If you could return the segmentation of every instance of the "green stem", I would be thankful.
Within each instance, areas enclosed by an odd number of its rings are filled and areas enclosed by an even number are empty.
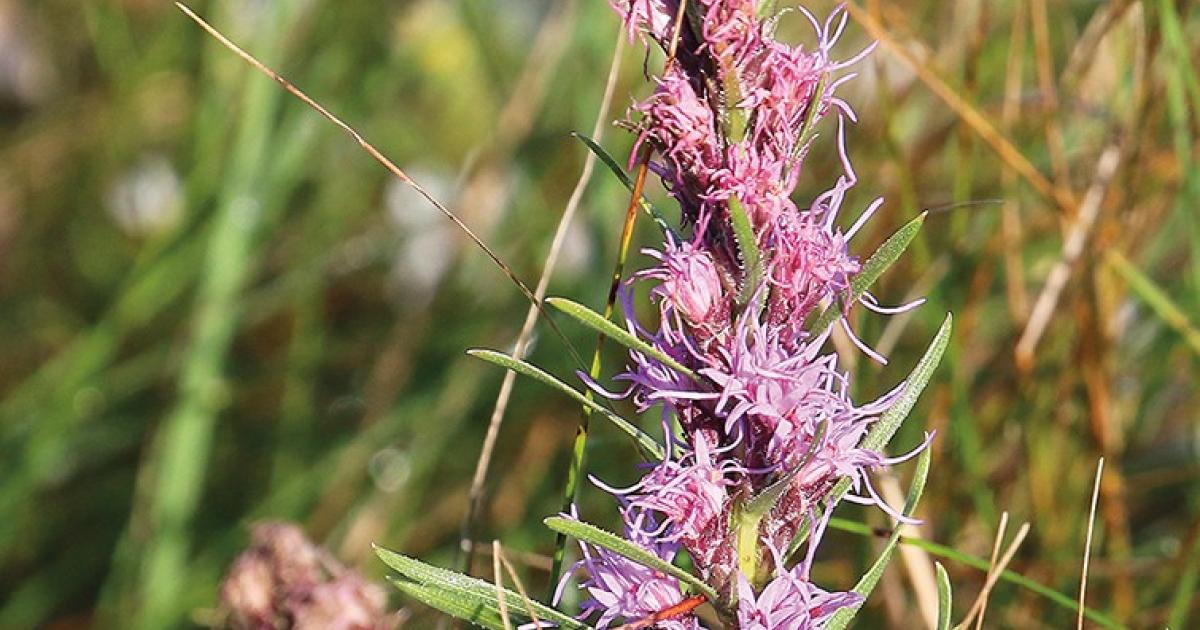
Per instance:
[[[639,164],[623,228],[617,260],[614,268],[603,314],[606,320],[611,319],[629,248],[647,174],[650,154],[649,145],[644,145],[639,160]],[[583,475],[591,412],[585,405],[576,433],[562,501],[562,512],[570,513]],[[566,534],[559,532],[556,537],[549,582],[550,600],[560,577],[565,554]],[[598,333],[589,371],[590,378],[594,380],[599,378],[602,365],[601,356],[606,336]],[[593,392],[589,388],[584,394],[590,402],[593,398]]]

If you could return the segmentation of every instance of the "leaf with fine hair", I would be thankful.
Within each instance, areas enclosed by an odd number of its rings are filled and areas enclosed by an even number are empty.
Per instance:
[[[949,342],[953,321],[952,315],[948,313],[930,345],[909,376],[897,400],[881,415],[860,443],[860,448],[878,451],[884,449],[911,411],[920,395],[927,385]],[[833,510],[850,488],[851,482],[850,477],[844,477],[837,482],[826,500],[827,509]],[[807,537],[809,528],[805,525],[801,527],[789,548],[788,556],[795,552]]]
[[[652,357],[671,368],[695,380],[699,379],[698,375],[692,370],[683,365],[673,358],[592,310],[576,302],[565,298],[553,297],[546,300],[547,304],[564,313],[581,323],[610,338],[628,348]]]
[[[937,630],[949,630],[952,611],[952,591],[948,573],[940,562],[935,562],[935,566],[937,577],[938,600],[939,604],[938,609]]]
[[[496,585],[452,571],[436,567],[380,547],[374,546],[376,555],[389,567],[399,573],[399,577],[390,577],[391,582],[400,590],[426,604],[447,614],[493,630],[504,630],[506,626],[500,610],[501,593],[509,616],[520,623],[532,622],[528,609],[532,609],[540,621],[553,622],[559,628],[571,630],[593,630],[590,626],[541,603],[529,600],[507,589],[497,589]]]
[[[555,377],[531,364],[500,352],[484,349],[467,350],[467,354],[534,379],[563,393],[590,410],[601,414],[609,420],[619,429],[631,437],[647,457],[652,460],[661,460],[664,456],[662,448],[655,440],[627,420],[600,404],[587,398],[584,394],[572,388]]]
[[[556,532],[571,536],[581,541],[606,549],[644,566],[663,572],[687,584],[711,601],[717,601],[718,597],[716,591],[697,577],[661,558],[655,554],[636,544],[607,531],[590,524],[561,516],[554,516],[543,520],[547,527]]]
[[[900,539],[900,527],[897,526],[877,559],[854,587],[853,591],[861,595],[865,602],[877,584],[893,553]],[[931,449],[927,447],[920,455],[903,511],[904,516],[912,516],[924,490],[931,462]],[[826,627],[830,630],[841,630],[847,627],[861,608],[862,602],[856,605],[839,609],[830,619]]]
[[[865,262],[860,272],[851,279],[848,303],[852,303],[860,298],[889,267],[898,259],[912,242],[922,226],[928,213],[924,212],[900,228],[881,245]],[[822,332],[836,321],[840,313],[839,305],[835,302],[828,305],[820,314],[810,330],[815,334]]]

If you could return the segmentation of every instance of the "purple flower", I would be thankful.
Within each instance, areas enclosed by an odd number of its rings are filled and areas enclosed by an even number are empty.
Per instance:
[[[862,266],[847,244],[882,202],[872,203],[845,232],[836,223],[847,192],[858,181],[845,148],[844,122],[856,116],[835,90],[853,75],[833,76],[869,52],[838,62],[829,55],[849,19],[840,8],[822,23],[801,8],[817,34],[814,48],[788,46],[774,39],[776,19],[759,18],[756,0],[694,0],[678,34],[673,31],[679,0],[612,0],[630,32],[667,50],[678,35],[677,56],[656,82],[655,94],[630,108],[638,136],[631,159],[651,149],[650,167],[680,206],[685,237],[668,234],[661,250],[644,250],[655,262],[620,289],[628,330],[692,372],[686,375],[647,353],[631,350],[627,368],[615,378],[630,383],[626,392],[610,393],[585,377],[588,386],[610,398],[630,397],[639,413],[660,407],[666,456],[629,489],[613,490],[622,504],[627,539],[668,561],[685,550],[701,578],[723,596],[713,606],[740,629],[820,628],[834,611],[861,601],[856,594],[826,592],[810,582],[808,574],[827,510],[818,507],[840,478],[851,480],[850,501],[874,504],[899,518],[870,485],[869,471],[901,461],[860,447],[867,430],[896,399],[899,388],[867,404],[854,404],[849,395],[849,374],[839,370],[836,354],[822,352],[831,331],[807,328],[818,308],[851,308],[850,284]],[[582,609],[603,628],[618,619],[639,620],[679,603],[684,595],[675,579],[611,553],[585,545],[581,567],[588,599]],[[813,135],[811,125],[831,111],[837,114],[836,157],[844,172],[833,185],[802,208],[792,200]],[[791,480],[754,532],[739,532],[741,509],[749,499],[783,478]],[[733,230],[734,206],[744,208],[760,257],[761,269],[750,269]],[[631,288],[635,282],[647,282],[660,315],[656,328],[633,319]],[[805,559],[789,571],[778,549],[788,549],[804,522],[812,526]],[[760,564],[743,567],[734,549],[748,539],[744,533],[756,534]],[[659,628],[699,628],[695,616],[659,622]],[[856,337],[843,316],[839,321],[852,340],[873,359],[885,360]],[[888,314],[900,310],[880,307],[868,293],[858,300],[869,310]],[[749,581],[765,575],[775,576],[764,584]]]
[[[757,595],[745,576],[739,575],[737,619],[739,630],[807,630],[823,627],[833,613],[842,608],[856,605],[861,602],[862,597],[853,592],[835,593],[826,592],[799,574],[799,566],[791,571],[780,574],[771,581]]]
[[[711,253],[690,243],[678,243],[668,238],[666,249],[661,253],[644,249],[644,253],[660,260],[660,264],[640,273],[637,277],[656,279],[662,282],[651,291],[660,300],[662,321],[673,321],[676,330],[689,329],[703,348],[728,330],[731,318],[732,300]]]
[[[581,543],[582,559],[575,565],[588,576],[579,586],[588,594],[582,605],[580,619],[598,616],[594,626],[602,630],[620,618],[630,623],[675,605],[685,598],[677,579],[659,571],[639,564],[605,549]],[[678,544],[660,540],[645,528],[655,528],[655,523],[647,514],[628,508],[622,511],[626,526],[625,535],[628,540],[648,550],[667,562],[671,562],[678,550]],[[699,623],[693,615],[689,614],[659,623],[657,627],[667,630],[699,630]]]

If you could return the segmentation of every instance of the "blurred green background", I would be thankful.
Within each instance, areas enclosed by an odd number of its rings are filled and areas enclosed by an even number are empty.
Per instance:
[[[511,347],[528,303],[449,222],[365,155],[356,144],[201,32],[169,3],[159,0],[0,0],[0,517],[0,627],[184,627],[215,620],[219,579],[258,518],[290,519],[373,578],[384,575],[371,541],[450,567],[471,476],[503,373],[462,354],[468,346]],[[894,449],[907,451],[931,428],[938,431],[921,535],[973,556],[988,558],[1001,512],[1033,527],[1010,567],[1075,599],[1096,459],[1105,456],[1088,602],[1133,628],[1194,625],[1200,552],[1200,332],[1200,79],[1197,75],[1200,6],[1183,1],[1007,0],[875,0],[861,5],[920,67],[920,75],[885,47],[857,68],[861,75],[841,92],[860,114],[847,140],[861,180],[848,207],[858,209],[880,194],[888,201],[853,246],[863,256],[921,209],[933,209],[915,246],[876,288],[884,303],[926,294],[930,303],[909,317],[857,316],[856,329],[893,360],[884,370],[849,353],[860,401],[883,391],[907,373],[948,310],[957,316],[951,350]],[[619,25],[605,2],[231,0],[195,3],[198,12],[357,128],[465,219],[532,287],[587,152],[569,133],[592,129]],[[552,538],[539,521],[556,510],[578,410],[560,395],[519,379],[492,465],[479,539],[501,538],[533,590],[541,593]],[[592,178],[549,290],[600,308],[628,194],[602,166]],[[919,626],[919,585],[929,557],[896,558],[859,624],[894,627]],[[1073,624],[1073,613],[1003,581],[991,594],[987,626],[1034,628]],[[829,534],[817,578],[828,587],[849,588],[880,543],[838,532]],[[610,427],[598,427],[589,452],[592,470],[616,486],[633,480],[634,449]],[[610,119],[649,93],[640,45],[625,49]],[[826,120],[797,195],[802,202],[832,183],[837,171]],[[1055,191],[1039,190],[949,97],[980,112]],[[530,357],[566,379],[573,369],[560,341],[541,325]],[[983,585],[983,572],[948,560],[960,617]],[[580,508],[593,522],[615,525],[609,497],[588,487]],[[782,39],[812,42],[805,21],[794,13],[781,21]],[[836,52],[849,57],[869,40],[863,24],[852,24]],[[603,143],[616,157],[628,155],[631,135],[608,126]],[[1069,274],[1058,296],[1039,297],[1064,257]],[[1120,161],[1110,183],[1098,170],[1099,155],[1110,145]],[[594,337],[564,318],[560,325],[585,352]],[[848,508],[841,515],[883,526],[882,514]],[[407,625],[427,628],[434,617],[417,608]],[[655,231],[642,224],[636,242],[653,245]],[[1069,234],[1078,234],[1079,254],[1063,253]],[[1018,361],[1019,339],[1041,337]],[[619,367],[619,350],[609,348],[608,373]],[[1040,298],[1050,318],[1030,317]]]

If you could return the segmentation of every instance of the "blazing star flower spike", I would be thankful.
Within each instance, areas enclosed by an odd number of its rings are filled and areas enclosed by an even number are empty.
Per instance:
[[[661,408],[666,456],[626,490],[605,487],[620,501],[629,539],[665,559],[686,551],[698,575],[721,596],[713,605],[727,627],[746,629],[820,628],[838,609],[859,604],[859,595],[826,591],[811,582],[808,571],[831,509],[820,506],[840,479],[851,480],[852,501],[876,504],[889,514],[904,519],[881,500],[870,481],[869,471],[898,462],[859,445],[870,428],[898,397],[900,387],[865,405],[850,400],[850,374],[838,368],[837,356],[823,351],[831,331],[809,329],[811,314],[838,302],[848,305],[851,282],[863,267],[847,243],[882,202],[872,203],[845,233],[836,226],[847,192],[858,180],[845,147],[845,121],[856,116],[834,93],[851,75],[835,76],[867,52],[840,63],[830,54],[848,21],[840,9],[823,22],[801,9],[818,34],[815,47],[790,46],[774,39],[778,18],[760,19],[755,2],[744,0],[695,0],[674,33],[679,3],[673,0],[614,1],[631,35],[679,54],[654,81],[655,93],[629,110],[637,137],[631,160],[650,151],[649,166],[681,208],[684,236],[668,234],[662,248],[643,251],[654,262],[620,289],[628,330],[691,371],[687,376],[641,352],[631,351],[628,368],[616,378],[630,383],[627,391],[611,394],[590,380],[587,385],[611,398],[630,397],[639,411]],[[584,548],[582,588],[590,595],[582,613],[605,627],[616,619],[644,621],[680,602],[685,594],[671,581],[608,551]],[[835,183],[804,207],[792,201],[818,120],[832,111],[838,118],[835,161],[843,170]],[[658,308],[656,326],[634,319],[631,295],[645,285]],[[806,559],[789,569],[784,553],[802,530],[808,532]],[[698,627],[690,612],[658,627]],[[886,361],[855,336],[843,317],[845,332],[869,357]],[[862,299],[869,310],[888,313],[871,298]]]

